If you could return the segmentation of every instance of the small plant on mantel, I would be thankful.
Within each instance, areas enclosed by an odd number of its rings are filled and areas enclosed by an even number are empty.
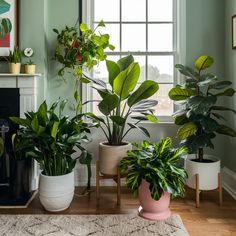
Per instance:
[[[53,29],[53,30],[57,35],[57,44],[54,56],[54,59],[59,62],[62,66],[58,72],[59,76],[64,78],[65,71],[72,73],[75,79],[75,90],[74,97],[77,103],[76,111],[80,111],[82,105],[80,99],[80,95],[78,91],[79,83],[81,82],[88,83],[89,81],[83,77],[83,69],[92,70],[93,66],[98,65],[99,61],[102,61],[106,59],[105,49],[110,48],[108,49],[114,50],[115,47],[109,43],[109,34],[95,33],[102,27],[106,27],[102,20],[94,30],[89,29],[85,23],[81,23],[78,31],[77,27],[70,27],[66,26],[63,30]]]
[[[12,52],[10,49],[9,54],[8,60],[9,62],[9,67],[10,73],[14,74],[18,74],[20,73],[21,63],[21,53],[18,47],[16,46],[14,46],[14,50]]]
[[[27,59],[28,57],[28,62],[26,62],[25,67],[25,73],[28,74],[35,74],[36,69],[36,65],[35,64],[32,60],[32,58],[34,54],[34,52],[32,48],[25,48],[23,52],[24,55]]]

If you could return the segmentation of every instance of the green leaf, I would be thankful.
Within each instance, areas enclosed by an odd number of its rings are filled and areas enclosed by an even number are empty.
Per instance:
[[[186,66],[180,64],[176,64],[175,67],[176,68],[178,69],[180,73],[186,76],[191,78],[193,83],[195,80],[197,83],[197,81],[196,77],[198,76],[197,72],[193,70],[193,69]]]
[[[202,55],[204,56],[200,56],[195,62],[195,66],[197,70],[198,69],[200,71],[205,69],[211,67],[214,62],[213,58],[209,56],[205,55]]]
[[[221,124],[217,127],[219,128],[216,130],[217,133],[222,134],[233,137],[236,137],[236,131],[233,129],[225,125]]]
[[[84,32],[89,30],[87,24],[83,23],[82,23],[81,22],[80,27],[81,32]]]
[[[233,83],[230,81],[219,81],[209,86],[209,89],[223,89],[231,85]]]
[[[189,122],[189,120],[186,116],[186,114],[181,114],[183,115],[175,116],[174,118],[175,124],[178,125],[182,125]]]
[[[46,126],[47,118],[47,105],[45,100],[40,106],[37,113],[39,125]]]
[[[194,91],[190,89],[182,89],[178,87],[174,87],[176,88],[172,88],[169,92],[169,95],[170,99],[174,100],[175,101],[185,100],[186,99],[194,95],[195,95],[195,91]]]
[[[200,123],[202,127],[204,132],[206,133],[210,133],[215,132],[218,128],[218,123],[213,119],[209,117],[202,117],[204,118],[200,119]]]
[[[87,79],[83,77],[81,78],[80,79],[81,82],[87,84],[91,82]]]
[[[66,104],[67,104],[68,100],[66,99],[62,100],[59,104],[59,117],[62,117],[63,112]]]
[[[214,110],[225,111],[231,111],[235,114],[236,114],[236,110],[229,108],[221,106],[214,106],[210,109]]]
[[[25,119],[17,117],[10,117],[10,120],[15,123],[24,127],[30,127],[31,121],[32,120],[26,119]]]
[[[135,125],[136,124],[128,123],[129,126],[133,129],[138,129],[140,131],[146,136],[150,138],[150,135],[147,129],[143,127]]]
[[[54,33],[59,34],[59,31],[57,29],[53,28],[53,32],[56,32]]]
[[[129,56],[124,57],[119,60],[118,60],[117,64],[119,65],[120,69],[120,71],[123,71],[129,67],[134,61],[134,59],[132,55],[127,55]]]
[[[180,127],[177,133],[177,138],[181,140],[187,139],[189,137],[196,134],[196,133],[198,129],[195,123],[191,122],[190,122],[188,123],[187,123]]]
[[[211,112],[212,115],[216,117],[216,118],[220,120],[221,119],[225,120],[225,118],[221,115],[217,113]]]
[[[230,96],[230,97],[234,95],[235,91],[233,88],[229,88],[227,89],[221,93],[213,94],[216,96]]]
[[[140,68],[138,63],[133,63],[125,70],[120,72],[118,76],[115,79],[113,83],[113,89],[114,91],[122,100],[126,98],[133,90],[136,86],[139,78],[140,72]]]
[[[58,131],[59,122],[57,121],[56,120],[53,124],[53,126],[51,132],[51,136],[55,139],[57,135]]]
[[[206,97],[200,96],[195,96],[190,98],[189,98],[187,102],[187,107],[191,109],[194,113],[199,114],[203,114],[208,113],[212,106],[216,103],[217,99],[217,97],[215,96],[210,96]]]
[[[142,100],[137,103],[136,104],[132,106],[131,111],[134,112],[143,112],[147,111],[152,108],[156,106],[159,103],[155,100],[147,99],[143,100]]]
[[[108,45],[109,49],[113,51],[115,48],[115,46],[111,44]]]
[[[106,96],[98,105],[100,111],[106,116],[110,114],[110,112],[114,110],[119,104],[119,99],[117,95],[113,94]]]
[[[101,20],[98,25],[100,27],[105,27],[105,24],[103,20]]]
[[[108,60],[106,60],[106,65],[109,75],[109,82],[112,87],[113,87],[113,83],[115,79],[118,75],[120,73],[120,69],[119,65],[112,61]]]
[[[36,133],[37,133],[39,129],[39,125],[37,116],[35,115],[32,121],[31,122],[31,129]]]
[[[150,80],[147,80],[143,82],[135,92],[131,94],[131,95],[128,99],[128,103],[129,107],[133,106],[135,104],[140,101],[144,99],[146,99],[150,97],[157,92],[159,88],[158,83]]]
[[[150,122],[155,123],[157,124],[158,122],[158,120],[156,116],[151,114],[147,114],[146,117]]]
[[[123,117],[119,116],[110,116],[110,119],[115,123],[120,126],[123,126],[124,125],[126,121]]]
[[[9,34],[11,32],[12,28],[12,24],[10,20],[11,19],[5,18],[3,18],[2,21],[2,23],[1,23],[3,27],[6,34]]]

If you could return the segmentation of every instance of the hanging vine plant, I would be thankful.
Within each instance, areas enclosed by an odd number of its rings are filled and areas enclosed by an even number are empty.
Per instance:
[[[105,49],[109,48],[109,49],[114,51],[115,47],[109,43],[110,34],[101,34],[98,28],[105,27],[105,23],[101,20],[97,27],[93,30],[88,27],[86,23],[81,23],[78,31],[78,27],[70,27],[66,26],[63,30],[53,29],[53,30],[57,35],[57,41],[58,43],[55,50],[54,59],[60,63],[61,67],[58,72],[58,76],[64,78],[65,71],[72,73],[75,79],[75,91],[74,96],[77,104],[76,111],[80,110],[82,105],[81,104],[80,97],[78,92],[78,88],[79,82],[88,83],[90,82],[83,77],[83,69],[90,70],[101,61],[106,59]]]

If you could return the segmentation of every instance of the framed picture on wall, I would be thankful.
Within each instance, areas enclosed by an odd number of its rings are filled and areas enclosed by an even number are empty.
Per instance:
[[[236,15],[232,16],[232,48],[235,49],[236,49]]]
[[[2,60],[6,60],[9,55],[9,50],[13,50],[15,45],[18,45],[19,34],[18,30],[19,20],[19,0],[0,0],[0,59]]]

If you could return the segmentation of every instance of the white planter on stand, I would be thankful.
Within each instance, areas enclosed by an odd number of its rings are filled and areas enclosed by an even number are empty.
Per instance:
[[[131,143],[127,142],[124,142],[124,145],[119,146],[115,146],[107,145],[106,142],[103,142],[99,144],[99,161],[100,171],[102,174],[109,175],[116,175],[117,173],[117,168],[120,162],[120,160],[126,156],[127,151],[132,149],[132,147]]]
[[[188,178],[186,184],[191,188],[196,189],[196,174],[200,175],[199,176],[199,190],[213,190],[218,188],[219,187],[218,176],[220,172],[220,160],[215,157],[211,155],[204,155],[204,159],[209,159],[213,161],[214,162],[208,163],[203,163],[194,161],[192,160],[197,158],[195,154],[189,154],[185,159],[185,168],[188,174]]]
[[[57,176],[45,176],[47,175],[40,174],[39,185],[39,198],[41,203],[47,211],[55,212],[62,211],[68,208],[69,207],[74,195],[74,170],[70,173],[65,175]]]

